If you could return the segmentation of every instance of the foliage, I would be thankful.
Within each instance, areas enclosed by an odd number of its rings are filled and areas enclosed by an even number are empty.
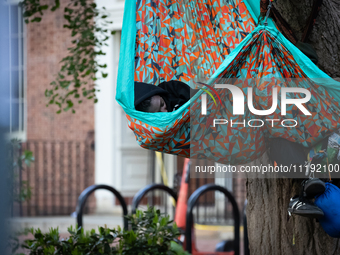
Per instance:
[[[29,254],[34,255],[70,254],[74,255],[87,254],[118,254],[115,248],[110,247],[117,235],[117,231],[101,227],[99,229],[99,233],[96,233],[95,230],[87,231],[85,234],[82,228],[78,228],[78,230],[76,230],[71,227],[68,230],[71,236],[66,239],[60,239],[60,237],[58,228],[55,229],[51,228],[49,233],[43,234],[40,229],[34,230],[33,228],[29,231],[34,235],[34,239],[30,240],[26,240],[22,247],[29,250]]]
[[[71,227],[68,230],[71,236],[66,239],[60,239],[58,228],[56,229],[50,229],[49,233],[43,234],[40,229],[35,230],[31,229],[30,231],[33,235],[34,239],[26,240],[22,247],[29,250],[31,255],[41,255],[39,254],[50,255],[54,254],[59,255],[71,254],[74,255],[97,254],[102,254],[111,255],[116,254],[133,255],[144,254],[142,255],[152,254],[167,255],[165,254],[184,255],[188,255],[181,247],[172,241],[179,236],[179,232],[175,224],[170,221],[168,216],[162,216],[159,210],[149,207],[145,212],[139,211],[134,215],[128,217],[131,224],[131,230],[124,230],[119,227],[116,229],[112,229],[100,227],[97,234],[94,229],[85,233],[81,227],[75,230]],[[18,246],[14,243],[14,249]]]
[[[128,231],[123,231],[120,236],[119,245],[119,250],[120,254],[134,255],[141,254],[177,254],[170,250],[170,245],[172,240],[176,238],[179,234],[176,224],[170,225],[173,222],[169,220],[169,216],[162,217],[159,210],[148,208],[146,212],[137,211],[136,214],[129,217],[129,221],[131,224],[132,229]]]
[[[58,109],[57,113],[70,110],[75,114],[74,106],[75,102],[82,103],[84,98],[92,100],[97,103],[96,93],[98,90],[94,83],[97,79],[99,70],[102,70],[108,66],[97,62],[96,57],[106,54],[102,50],[102,46],[107,46],[106,41],[109,39],[107,26],[113,22],[107,20],[108,16],[104,8],[101,10],[97,9],[97,5],[93,1],[83,0],[71,0],[71,2],[64,10],[64,18],[66,23],[63,27],[71,30],[72,42],[72,46],[68,48],[68,53],[61,61],[62,66],[55,79],[50,83],[51,88],[45,90],[45,95],[48,99],[48,105],[57,105]],[[42,5],[39,0],[23,0],[22,4],[24,11],[25,22],[40,22],[42,18],[43,13],[50,7],[46,4]],[[56,4],[50,9],[53,11],[60,7],[59,0],[54,0]],[[108,74],[101,71],[101,77],[106,78]]]
[[[25,19],[25,23],[27,24],[30,22],[40,22],[41,20],[41,16],[43,15],[43,11],[47,10],[49,6],[46,4],[42,5],[40,2],[40,0],[24,0],[21,4],[24,8],[24,12],[23,16]],[[56,9],[60,7],[60,0],[55,0],[55,4],[54,5],[51,9],[51,11],[55,11]],[[39,13],[40,14],[40,18],[38,15],[35,14]],[[33,18],[29,19],[29,17],[31,17],[34,16]]]
[[[20,180],[20,172],[26,170],[24,166],[29,167],[34,160],[32,151],[27,150],[21,151],[21,141],[14,139],[11,141],[9,153],[10,153],[9,157],[10,161],[10,166],[11,171],[9,171],[10,175],[9,175],[11,187],[10,186],[11,196],[12,200],[16,202],[28,201],[31,197],[31,189],[29,185],[28,181]]]
[[[170,249],[175,252],[176,255],[190,255],[190,253],[186,251],[184,251],[183,246],[174,241],[171,241],[171,247]]]

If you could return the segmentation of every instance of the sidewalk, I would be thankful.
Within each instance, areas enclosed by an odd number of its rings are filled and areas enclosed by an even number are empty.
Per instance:
[[[9,220],[10,228],[14,231],[18,231],[22,230],[26,228],[40,228],[42,232],[48,232],[50,228],[59,228],[59,232],[62,234],[68,233],[66,229],[72,225],[74,227],[76,224],[76,218],[69,216],[53,216],[47,217],[21,217],[13,218]],[[123,220],[122,216],[114,215],[113,216],[107,215],[84,215],[83,218],[83,224],[84,230],[98,229],[99,226],[105,226],[105,223],[108,228],[116,228],[118,225],[123,226]]]

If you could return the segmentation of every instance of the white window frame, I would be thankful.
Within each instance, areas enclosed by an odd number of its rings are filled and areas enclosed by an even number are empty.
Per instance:
[[[18,122],[19,130],[13,132],[13,118],[12,113],[13,107],[12,105],[14,97],[10,96],[10,123],[9,138],[11,139],[15,138],[25,142],[27,138],[27,52],[26,27],[22,15],[21,7],[18,8],[18,33],[13,34],[11,30],[11,6],[19,5],[20,0],[10,0],[6,1],[8,5],[10,34],[9,39],[9,47],[10,57],[9,61],[10,83],[10,95],[12,95],[12,83],[13,79],[12,74],[12,70],[14,70],[12,64],[12,57],[11,53],[12,49],[11,40],[14,38],[18,38],[18,57],[19,59],[17,69],[18,67],[19,91],[19,95],[17,100],[19,100],[19,105]]]

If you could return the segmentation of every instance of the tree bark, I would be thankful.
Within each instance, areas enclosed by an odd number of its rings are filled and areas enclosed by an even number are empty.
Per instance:
[[[299,192],[301,180],[283,179],[251,179],[249,178],[247,182],[247,196],[248,200],[247,211],[248,233],[250,248],[250,254],[269,255],[284,254],[300,254],[317,255],[340,254],[340,239],[331,238],[324,231],[316,220],[297,216],[293,216],[288,221],[288,215],[287,210],[290,198]],[[312,44],[316,51],[319,58],[318,67],[332,77],[340,77],[340,0],[324,0],[312,30],[306,42]],[[275,2],[274,6],[290,26],[296,37],[300,39],[304,31],[305,25],[312,9],[313,0],[281,0]],[[262,158],[260,161],[268,163],[268,159]],[[260,162],[254,162],[255,165]]]
[[[316,51],[319,58],[318,67],[332,77],[340,77],[340,0],[323,0],[323,3],[319,11],[312,30],[309,37],[306,38],[306,42],[312,44]],[[279,0],[274,5],[279,12],[291,27],[296,37],[300,40],[305,29],[306,22],[311,12],[313,4],[313,0]]]
[[[248,190],[247,194],[248,198],[247,213],[248,231],[250,254],[273,255],[285,254],[327,255],[340,254],[340,240],[327,235],[316,220],[298,216],[293,216],[288,219],[288,215],[287,210],[290,198],[297,193],[298,193],[301,181],[294,181],[290,179],[248,179],[247,186]]]

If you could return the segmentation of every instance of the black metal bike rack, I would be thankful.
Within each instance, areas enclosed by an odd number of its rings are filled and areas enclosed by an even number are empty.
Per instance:
[[[128,214],[127,206],[124,199],[120,193],[114,188],[110,186],[106,185],[92,185],[85,189],[79,196],[76,208],[77,221],[78,227],[82,227],[83,225],[82,217],[84,208],[86,201],[90,195],[91,194],[96,190],[103,189],[112,192],[119,201],[121,206],[122,206],[123,211],[123,215],[124,229],[128,230],[128,221],[126,217]]]
[[[236,202],[232,194],[228,190],[223,187],[213,184],[207,184],[202,186],[193,192],[188,201],[188,204],[186,216],[186,224],[185,235],[186,245],[186,249],[190,254],[192,251],[192,236],[193,216],[192,212],[194,207],[200,196],[209,191],[219,191],[223,193],[228,199],[232,205],[234,221],[234,254],[239,255],[240,251],[240,216],[238,207]]]
[[[139,190],[133,198],[132,203],[132,214],[135,214],[138,206],[145,195],[149,192],[155,190],[161,190],[165,191],[174,198],[174,199],[177,203],[177,194],[170,188],[169,187],[162,184],[151,184]]]

